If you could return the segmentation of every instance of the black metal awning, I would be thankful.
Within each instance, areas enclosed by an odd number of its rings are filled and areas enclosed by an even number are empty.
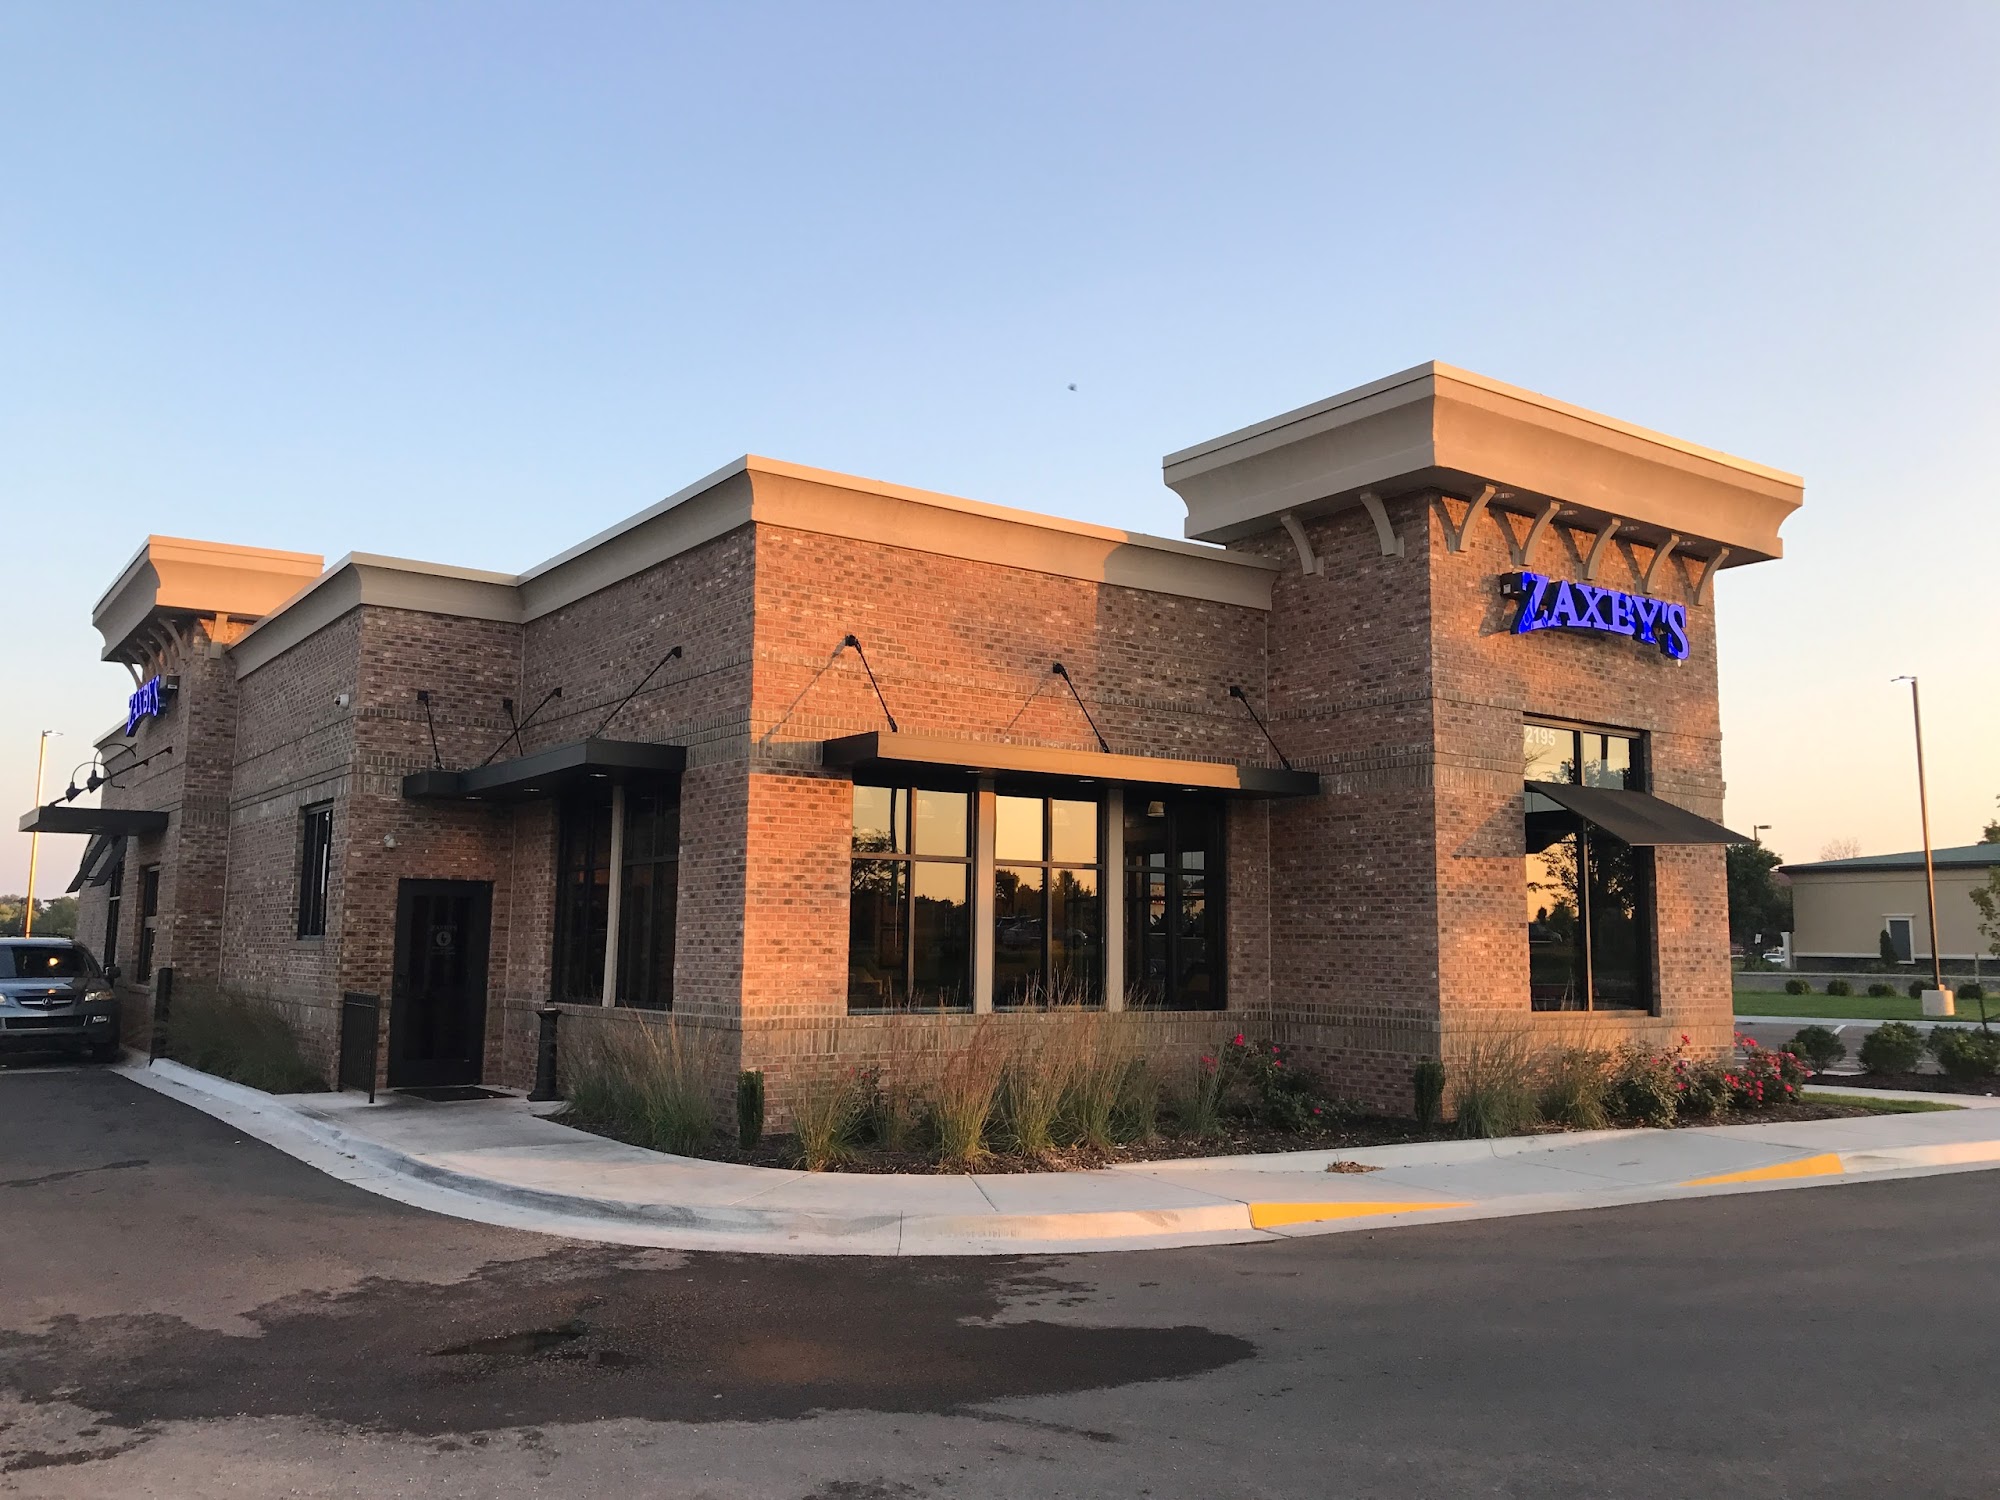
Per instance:
[[[87,844],[76,874],[66,891],[74,894],[86,885],[99,886],[108,882],[124,861],[125,838],[104,834],[92,834]]]
[[[1576,816],[1634,846],[1662,846],[1749,843],[1753,840],[1650,794],[1625,789],[1530,781],[1527,790],[1545,797]],[[1531,825],[1536,819],[1562,816],[1529,811]],[[1544,830],[1560,837],[1560,830]]]
[[[554,794],[592,782],[615,784],[676,776],[685,768],[686,750],[681,745],[590,739],[467,770],[426,770],[406,776],[401,787],[405,798],[418,800],[507,801]]]
[[[1067,782],[1094,781],[1245,798],[1311,797],[1321,791],[1317,772],[985,742],[899,733],[872,732],[823,742],[823,763],[864,773],[904,775],[939,774],[972,777],[996,775]]]
[[[19,831],[26,833],[107,835],[113,837],[140,836],[162,832],[168,825],[168,814],[162,811],[81,807],[64,803],[56,803],[36,808],[19,819]]]

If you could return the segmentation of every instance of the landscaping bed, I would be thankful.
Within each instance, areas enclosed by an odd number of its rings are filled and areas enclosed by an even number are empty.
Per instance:
[[[794,1134],[762,1133],[762,1074],[741,1074],[734,1139],[715,1116],[712,1083],[700,1058],[674,1033],[630,1032],[580,1059],[560,1123],[651,1149],[736,1164],[867,1173],[1011,1173],[1078,1170],[1197,1157],[1342,1150],[1468,1138],[1551,1134],[1616,1126],[1673,1127],[1857,1117],[1925,1105],[1846,1100],[1805,1090],[1811,1072],[1794,1056],[1741,1039],[1746,1055],[1731,1064],[1633,1048],[1614,1052],[1575,1045],[1544,1047],[1517,1033],[1485,1038],[1462,1053],[1450,1078],[1438,1063],[1418,1063],[1412,1086],[1424,1119],[1371,1115],[1338,1101],[1279,1044],[1228,1038],[1185,1080],[1166,1079],[1143,1058],[1117,1046],[1115,1021],[1064,1045],[983,1057],[976,1049],[938,1059],[935,1073],[915,1083],[854,1070],[808,1080],[793,1096]],[[1329,1170],[1362,1170],[1337,1161]]]

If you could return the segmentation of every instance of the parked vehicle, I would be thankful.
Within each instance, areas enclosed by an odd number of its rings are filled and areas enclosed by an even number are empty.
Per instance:
[[[114,1061],[119,1051],[118,1004],[112,987],[117,977],[117,968],[102,969],[88,949],[66,938],[0,938],[0,1047],[10,1051],[71,1050],[97,1061]]]

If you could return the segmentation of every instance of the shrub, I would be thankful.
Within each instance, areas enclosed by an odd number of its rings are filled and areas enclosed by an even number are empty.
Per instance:
[[[1130,1033],[1117,1017],[1107,1013],[1084,1014],[1070,1031],[1070,1053],[1060,1121],[1067,1138],[1106,1151],[1114,1142],[1119,1103],[1128,1088],[1129,1076],[1137,1062]]]
[[[1219,1059],[1213,1055],[1202,1055],[1193,1066],[1186,1091],[1177,1102],[1177,1111],[1182,1127],[1197,1139],[1211,1139],[1221,1133],[1222,1106],[1228,1083],[1228,1077]]]
[[[1799,978],[1787,979],[1784,988],[1786,994],[1796,996],[1806,995],[1813,993],[1811,984],[1806,980]]]
[[[1609,1055],[1596,1049],[1574,1045],[1559,1047],[1545,1060],[1539,1098],[1539,1112],[1545,1120],[1579,1129],[1601,1129],[1610,1122],[1606,1100],[1611,1086]]]
[[[916,1149],[925,1125],[925,1105],[920,1093],[905,1085],[878,1081],[869,1103],[869,1124],[876,1144],[883,1150],[899,1154]]]
[[[714,1133],[714,1080],[717,1062],[712,1044],[702,1035],[672,1019],[662,1024],[608,1019],[588,1025],[579,1044],[569,1049],[570,1108],[583,1120],[650,1148],[677,1154],[693,1154],[709,1143]]]
[[[254,998],[231,991],[189,985],[174,996],[165,1031],[168,1057],[189,1067],[272,1093],[318,1092],[327,1088],[322,1071],[304,1058],[296,1034],[282,1012]]]
[[[976,1026],[968,1042],[934,1059],[932,1076],[927,1082],[927,1103],[939,1159],[946,1164],[969,1166],[989,1153],[984,1137],[996,1105],[1006,1058],[991,1031],[982,1023]]]
[[[754,1150],[761,1141],[765,1117],[765,1097],[764,1076],[761,1070],[743,1070],[737,1075],[736,1108],[739,1145],[746,1150]]]
[[[1344,1108],[1323,1094],[1316,1079],[1283,1044],[1266,1041],[1251,1044],[1239,1032],[1224,1050],[1224,1066],[1247,1090],[1257,1117],[1268,1126],[1295,1131],[1310,1131],[1330,1123]]]
[[[1893,985],[1878,981],[1869,983],[1866,992],[1870,998],[1881,998],[1893,996],[1896,992]]]
[[[1452,1101],[1458,1135],[1469,1138],[1501,1137],[1521,1133],[1538,1123],[1536,1063],[1521,1032],[1494,1031],[1476,1036],[1458,1058],[1453,1073]]]
[[[1414,1117],[1419,1126],[1427,1130],[1434,1129],[1441,1119],[1446,1082],[1446,1074],[1442,1061],[1426,1058],[1413,1067],[1412,1082],[1414,1102]]]
[[[1011,1057],[1004,1068],[999,1104],[1000,1119],[1016,1150],[1032,1156],[1050,1151],[1055,1143],[1055,1129],[1063,1107],[1069,1079],[1065,1050],[1057,1039],[1039,1031]]]
[[[1888,930],[1884,929],[1878,933],[1878,950],[1880,961],[1884,963],[1894,963],[1899,960],[1900,954]]]
[[[1608,1104],[1614,1118],[1634,1124],[1664,1128],[1673,1124],[1677,1115],[1680,1080],[1675,1071],[1676,1056],[1630,1045],[1620,1049],[1613,1066]]]
[[[1713,1119],[1730,1106],[1731,1088],[1724,1066],[1714,1061],[1696,1061],[1677,1054],[1674,1060],[1676,1095],[1675,1119]]]
[[[1990,1080],[2000,1075],[2000,1037],[1967,1027],[1940,1027],[1933,1030],[1930,1040],[1932,1051],[1945,1075],[1956,1082],[1972,1084]]]
[[[1864,1070],[1873,1073],[1899,1074],[1914,1071],[1923,1048],[1923,1038],[1915,1028],[1905,1023],[1890,1021],[1880,1025],[1863,1040],[1858,1051],[1858,1059]]]
[[[1846,1046],[1831,1028],[1815,1025],[1801,1028],[1789,1042],[1789,1048],[1816,1072],[1826,1071],[1844,1059],[1847,1054]]]
[[[1151,1141],[1159,1136],[1158,1122],[1164,1085],[1160,1071],[1150,1060],[1137,1059],[1127,1072],[1126,1086],[1119,1099],[1116,1112],[1115,1127],[1121,1139],[1137,1141]]]
[[[1985,998],[1982,985],[1975,981],[1970,981],[1963,984],[1956,992],[1958,998],[1974,1001],[1979,1001]]]
[[[792,1118],[802,1166],[809,1171],[821,1171],[844,1160],[851,1149],[869,1102],[870,1092],[862,1075],[850,1069],[826,1074],[809,1074],[793,1084]]]
[[[1906,988],[1908,997],[1912,999],[1921,999],[1923,992],[1927,987],[1922,980],[1911,980]]]
[[[1833,979],[1827,983],[1825,993],[1830,996],[1849,996],[1853,993],[1851,983],[1844,979]]]
[[[1722,1082],[1728,1089],[1731,1108],[1751,1112],[1772,1107],[1794,1098],[1810,1073],[1793,1052],[1765,1048],[1749,1037],[1739,1035],[1736,1040],[1742,1051],[1742,1061],[1722,1071]]]

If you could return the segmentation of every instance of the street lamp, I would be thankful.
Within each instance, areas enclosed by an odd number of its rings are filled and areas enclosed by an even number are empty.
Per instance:
[[[1765,824],[1753,824],[1753,841],[1761,845],[1761,833],[1772,829],[1773,825]]]
[[[39,831],[31,832],[31,848],[23,915],[23,937],[31,936],[35,906],[34,897],[35,878],[38,859]],[[40,732],[33,806],[38,809],[41,805],[42,789],[48,739],[60,732],[46,729]]]
[[[1936,895],[1931,840],[1929,832],[1918,677],[1906,674],[1890,679],[1894,682],[1908,681],[1911,686],[1917,772],[1933,977],[1933,990],[1942,997],[1945,993],[1941,967],[1941,947],[1938,934]],[[1940,1003],[1940,1014],[1950,1014]]]

